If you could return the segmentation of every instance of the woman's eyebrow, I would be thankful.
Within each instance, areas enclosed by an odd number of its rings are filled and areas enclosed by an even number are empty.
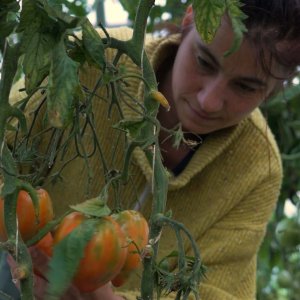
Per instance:
[[[211,52],[207,47],[200,42],[198,40],[197,45],[198,49],[206,55],[216,67],[221,67],[221,66],[218,60],[217,59]]]

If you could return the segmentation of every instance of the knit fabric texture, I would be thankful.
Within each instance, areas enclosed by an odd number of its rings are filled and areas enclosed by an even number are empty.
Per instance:
[[[256,270],[257,254],[265,233],[267,223],[275,207],[281,186],[282,174],[281,160],[275,140],[258,108],[250,116],[235,126],[209,134],[180,174],[175,177],[170,170],[167,210],[172,210],[172,217],[186,226],[199,245],[202,259],[207,269],[206,277],[200,285],[200,295],[202,300],[246,300],[255,299],[256,287]],[[72,204],[78,203],[98,195],[104,185],[104,168],[100,161],[99,156],[95,155],[88,160],[92,173],[90,180],[84,159],[78,157],[63,168],[64,162],[73,157],[75,152],[75,146],[71,146],[65,154],[63,162],[57,158],[54,165],[49,171],[45,185],[53,200],[55,212],[58,217]],[[151,212],[152,200],[151,190],[152,168],[141,148],[135,148],[134,157],[130,170],[130,181],[126,186],[122,186],[120,195],[124,208],[136,207],[148,218]],[[99,133],[102,152],[110,163],[109,168],[119,170],[123,167],[124,146],[114,152],[111,148],[112,142],[118,138],[119,131],[111,127],[117,122],[118,114],[117,109],[113,109],[111,116],[107,118],[110,104],[98,98],[92,103],[95,114],[95,130]],[[155,71],[169,55],[173,55],[180,42],[180,35],[175,34],[165,38],[154,38],[148,34],[146,41],[146,51]],[[160,258],[177,249],[176,237],[172,229],[165,227],[160,239],[159,254]],[[139,294],[140,272],[136,272],[122,288],[118,288],[115,292],[131,300],[135,300]],[[81,84],[92,90],[96,84],[101,72],[87,65],[80,75]],[[138,118],[139,106],[130,97],[122,96],[121,108],[125,117],[129,120]],[[143,87],[137,77],[127,77],[126,91],[138,101],[142,101]],[[140,74],[140,71],[130,59],[123,55],[119,64],[130,74]],[[127,28],[110,29],[110,35],[122,40],[128,40],[133,32]],[[34,97],[27,114],[28,123],[42,96],[39,91]],[[87,150],[93,149],[92,131],[83,136]],[[62,180],[54,184],[50,183],[50,177],[62,168]],[[113,61],[116,51],[110,49],[105,53],[108,60]],[[191,243],[185,241],[187,254],[192,255]],[[12,93],[12,102],[22,98],[21,94]],[[160,299],[174,299],[176,295],[171,293]],[[104,98],[106,93],[103,89],[95,92]],[[48,126],[40,119],[40,129]],[[69,138],[67,131],[62,140]]]

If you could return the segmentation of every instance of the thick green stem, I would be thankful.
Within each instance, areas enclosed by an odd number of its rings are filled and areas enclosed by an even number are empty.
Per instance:
[[[146,30],[147,22],[148,17],[151,9],[154,5],[155,4],[155,0],[141,0],[139,3],[135,21],[134,25],[133,40],[136,49],[140,54],[141,59],[142,57],[141,55],[144,48],[144,39]]]
[[[162,226],[157,226],[152,220],[155,215],[159,213],[164,213],[165,207],[166,205],[168,181],[166,172],[161,160],[161,156],[159,147],[157,127],[150,123],[143,133],[145,137],[154,137],[155,142],[153,154],[150,150],[147,153],[150,161],[153,165],[153,180],[152,184],[153,196],[153,203],[152,214],[150,220],[151,227],[150,230],[150,240],[155,241],[159,235],[162,229]],[[153,69],[144,50],[144,42],[147,20],[151,9],[155,1],[151,0],[147,1],[140,0],[138,8],[137,15],[135,22],[133,37],[130,43],[133,44],[130,51],[134,57],[133,61],[137,63],[137,65],[141,64],[142,74],[143,77],[148,84],[146,87],[156,89],[157,87],[157,83],[155,74]],[[154,281],[154,263],[157,255],[158,247],[158,243],[154,241],[153,246],[154,251],[153,255],[149,257],[145,257],[143,262],[144,266],[141,285],[141,298],[144,300],[149,300],[153,299]],[[155,117],[158,110],[158,104],[145,95],[145,105],[147,113],[150,117]],[[136,51],[132,51],[133,48]]]
[[[28,300],[33,299],[33,276],[31,258],[26,246],[20,238],[19,233],[17,226],[16,212],[17,202],[18,190],[15,190],[15,192],[6,196],[5,199],[4,206],[5,224],[7,232],[8,238],[8,242],[14,245],[14,249],[11,253],[17,264],[16,269],[14,270],[19,270],[17,277],[20,276],[20,280],[21,294],[21,299]]]
[[[16,215],[17,199],[19,189],[15,188],[13,192],[5,196],[4,208],[5,222],[8,238],[8,243],[14,244],[14,248],[11,252],[17,264],[16,270],[19,270],[18,275],[20,276],[21,298],[26,300],[33,299],[33,280],[31,258],[26,246],[20,238],[18,232]],[[25,125],[24,118],[22,118],[21,113],[9,105],[9,95],[18,66],[19,50],[19,44],[11,46],[6,41],[3,59],[3,63],[1,72],[0,91],[0,132],[1,160],[3,160],[3,149],[6,125],[7,119],[11,116],[16,116],[21,122],[24,130]]]
[[[18,44],[13,46],[11,46],[6,42],[4,54],[3,59],[3,63],[1,72],[0,91],[0,106],[4,105],[2,104],[7,104],[9,95],[13,81],[18,65],[19,50],[19,46]]]

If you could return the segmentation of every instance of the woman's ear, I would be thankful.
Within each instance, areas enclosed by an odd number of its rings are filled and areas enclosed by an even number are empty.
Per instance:
[[[194,17],[193,14],[193,9],[191,3],[187,8],[184,16],[182,22],[182,26],[183,28],[186,27],[190,26],[193,22]]]

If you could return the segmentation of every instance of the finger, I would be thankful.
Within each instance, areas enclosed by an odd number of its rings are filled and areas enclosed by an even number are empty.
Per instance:
[[[39,276],[46,280],[46,275],[48,271],[48,269],[49,257],[44,253],[37,248],[35,247],[30,247],[29,250],[31,255],[34,273]]]

